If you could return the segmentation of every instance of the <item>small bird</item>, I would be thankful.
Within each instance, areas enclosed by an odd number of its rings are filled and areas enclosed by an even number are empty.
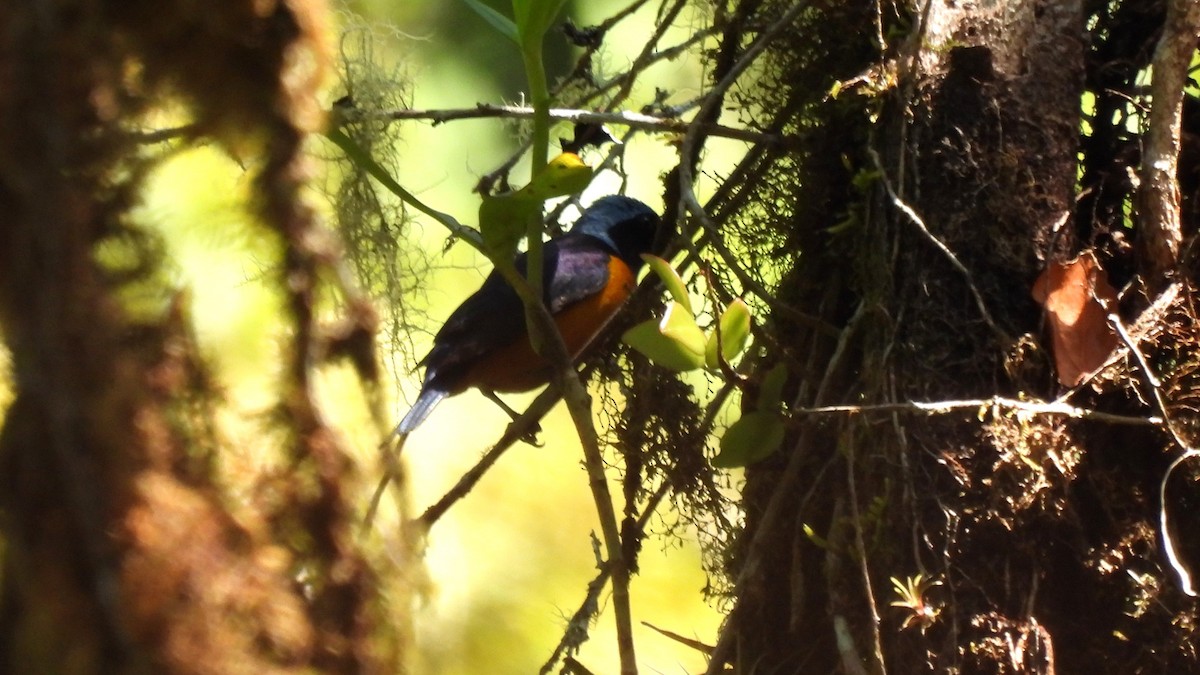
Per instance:
[[[586,209],[569,233],[546,243],[543,249],[543,300],[552,315],[572,360],[578,358],[633,292],[644,253],[651,252],[660,218],[643,202],[624,196],[605,196]],[[548,382],[551,367],[534,352],[527,333],[523,302],[507,282],[494,270],[478,289],[453,312],[436,335],[430,353],[418,364],[426,367],[424,383],[416,401],[395,432],[405,436],[425,420],[439,402],[474,386],[499,404],[494,392],[525,392]],[[527,272],[524,252],[514,259],[518,272]]]

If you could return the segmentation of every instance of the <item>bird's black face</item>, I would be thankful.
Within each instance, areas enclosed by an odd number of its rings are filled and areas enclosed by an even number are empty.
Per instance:
[[[626,220],[621,221],[609,229],[609,242],[614,248],[620,258],[635,272],[639,269],[643,262],[640,256],[646,253],[653,253],[655,238],[659,223],[658,215],[652,212],[647,214],[642,214]]]
[[[615,195],[600,199],[585,211],[572,231],[590,236],[603,242],[634,271],[638,270],[642,263],[641,254],[653,252],[656,234],[659,224],[659,217],[650,207],[635,199]]]

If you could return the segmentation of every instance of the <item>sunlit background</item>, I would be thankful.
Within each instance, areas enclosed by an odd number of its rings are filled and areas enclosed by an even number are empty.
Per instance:
[[[548,659],[597,570],[590,533],[599,530],[576,438],[562,405],[543,422],[545,447],[517,446],[430,533],[425,560],[428,576],[424,597],[416,611],[417,673],[532,673]],[[138,218],[163,234],[176,286],[187,291],[200,347],[212,363],[228,405],[221,413],[221,435],[230,451],[222,459],[228,473],[254,469],[262,444],[259,419],[271,404],[279,354],[279,302],[260,280],[276,254],[276,243],[254,226],[245,206],[250,181],[241,163],[203,146],[180,152],[155,171]],[[377,56],[411,79],[411,106],[420,109],[473,107],[477,102],[520,103],[523,74],[517,50],[462,4],[447,0],[363,1],[344,6],[338,16],[343,27],[370,31]],[[703,670],[703,655],[640,624],[644,622],[688,638],[711,643],[721,616],[702,596],[706,581],[694,535],[682,538],[649,537],[632,588],[639,667],[645,673],[691,673]],[[471,224],[479,201],[471,190],[480,176],[498,167],[517,148],[513,124],[495,119],[446,123],[404,122],[398,180],[428,203]],[[508,417],[473,391],[443,403],[405,447],[414,511],[419,512],[448,490],[504,430]],[[442,254],[447,235],[435,222],[419,220],[407,245],[427,251],[433,267],[412,307],[429,321],[408,336],[414,354],[423,355],[441,319],[482,281],[489,267],[464,244]],[[338,428],[357,453],[365,498],[379,473],[375,447],[378,437],[355,379],[336,370],[324,376],[322,394]],[[625,150],[626,192],[661,210],[662,175],[676,160],[670,137],[641,135]],[[656,66],[627,103],[632,110],[653,101],[656,87],[668,91],[671,104],[696,98],[706,77],[694,54]],[[608,36],[596,64],[607,73],[621,72],[643,45],[654,25],[654,15],[644,10]],[[615,636],[606,593],[601,616],[579,658],[594,673],[617,672]],[[411,357],[386,358],[396,382],[386,392],[388,414],[398,420],[416,394],[420,373],[410,371]],[[568,14],[578,26],[592,25],[627,4],[626,0],[593,0],[568,3]],[[551,72],[563,73],[573,62],[573,48],[556,32],[546,41]],[[620,178],[611,172],[599,175],[583,202],[620,189]],[[718,151],[706,157],[707,169],[730,166],[739,149],[730,143],[727,159]],[[11,391],[0,381],[0,412],[10,403]],[[396,527],[395,506],[383,516],[379,527]],[[686,37],[692,20],[685,14],[674,30]],[[346,93],[333,84],[328,102]],[[516,408],[532,397],[512,397]],[[569,135],[569,129],[555,128],[554,137]]]

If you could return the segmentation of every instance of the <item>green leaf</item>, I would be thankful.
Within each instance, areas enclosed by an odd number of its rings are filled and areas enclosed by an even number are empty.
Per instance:
[[[720,451],[711,463],[718,468],[731,468],[748,466],[761,460],[775,452],[782,444],[784,436],[784,426],[782,418],[776,414],[763,411],[755,411],[747,414],[730,426],[722,437],[720,443]]]
[[[517,24],[512,20],[497,11],[479,0],[461,0],[500,33],[520,46],[522,43]]]
[[[649,320],[630,329],[623,334],[622,341],[644,355],[657,365],[680,372],[686,372],[704,366],[704,337],[693,318],[673,303],[661,320]]]
[[[764,378],[759,392],[756,409],[766,411],[775,411],[782,402],[783,390],[789,372],[784,364],[777,364],[768,372]]]
[[[660,333],[677,341],[700,361],[700,365],[703,365],[706,342],[705,336],[697,324],[694,317],[686,307],[676,302],[671,302],[668,307],[659,325]]]
[[[548,164],[531,183],[516,191],[492,196],[484,195],[479,210],[479,224],[485,244],[490,251],[504,258],[510,257],[516,250],[521,238],[526,234],[528,222],[538,213],[543,202],[547,199],[574,194],[583,190],[591,180],[594,170],[573,153],[562,153]]]
[[[666,260],[650,254],[641,254],[642,258],[659,277],[675,301],[684,307],[687,313],[694,316],[694,312],[691,304],[690,295],[682,279]]]
[[[513,0],[512,4],[522,47],[526,50],[534,49],[540,50],[541,42],[565,4],[565,0]]]
[[[623,334],[622,341],[651,360],[655,365],[679,372],[684,372],[696,369],[703,365],[703,358],[698,358],[678,342],[662,334],[659,330],[658,321],[652,319],[630,329]]]
[[[485,246],[492,253],[503,260],[513,256],[521,239],[526,233],[527,223],[541,207],[541,201],[530,197],[522,191],[484,196],[478,211],[479,225]]]
[[[751,314],[748,307],[742,299],[736,298],[726,309],[719,320],[718,325],[709,337],[706,347],[706,366],[712,370],[720,367],[718,356],[718,331],[720,336],[721,354],[726,362],[732,361],[743,351],[750,335],[751,322]]]
[[[511,4],[513,8],[513,13],[516,18],[518,25],[522,25],[528,20],[528,16],[530,12],[532,0],[512,0]]]
[[[542,201],[553,198],[575,194],[583,191],[591,181],[594,171],[576,153],[561,153],[547,164],[530,183],[520,190],[530,198]]]
[[[815,545],[824,550],[829,550],[830,546],[829,542],[818,534],[816,532],[808,523],[802,523],[802,529],[804,533],[810,540]]]

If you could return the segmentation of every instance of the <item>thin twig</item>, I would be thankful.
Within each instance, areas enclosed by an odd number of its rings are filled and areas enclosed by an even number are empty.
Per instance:
[[[1164,549],[1169,564],[1176,574],[1179,580],[1181,590],[1188,596],[1194,597],[1198,595],[1193,584],[1190,569],[1179,559],[1169,527],[1166,494],[1167,482],[1174,471],[1185,461],[1197,457],[1200,453],[1193,449],[1189,448],[1169,465],[1160,482],[1159,490],[1160,510],[1160,526]]]
[[[1164,427],[1181,448],[1190,449],[1190,445],[1185,441],[1169,416],[1165,399],[1161,391],[1161,381],[1156,375],[1142,352],[1128,332],[1117,314],[1113,312],[1107,315],[1108,323],[1113,327],[1136,361],[1147,383],[1150,387],[1155,404],[1162,416],[1160,425]]]
[[[687,4],[687,0],[675,0],[674,4],[663,13],[662,9],[666,4],[660,5],[660,11],[654,22],[655,29],[650,39],[646,40],[642,50],[634,60],[632,65],[617,92],[612,98],[611,105],[619,105],[630,95],[635,79],[633,74],[642,72],[654,59],[654,48],[663,38],[677,16]]]
[[[592,57],[603,45],[603,39],[611,29],[640,9],[649,0],[634,0],[629,5],[603,20],[600,24],[585,28],[586,32],[595,37],[593,41],[585,47],[584,51],[576,61],[575,65],[571,72],[557,83],[552,90],[552,96],[557,98],[564,88],[570,84],[579,80],[592,80]]]
[[[599,572],[588,585],[584,600],[568,622],[566,631],[551,655],[539,671],[540,675],[548,675],[564,654],[578,648],[587,638],[587,629],[598,610],[599,598],[611,575],[611,567],[598,561]],[[658,488],[648,501],[637,521],[636,530],[639,534],[644,533],[650,519],[656,511],[659,504],[669,492],[670,486],[665,481]]]
[[[642,625],[658,633],[663,636],[675,641],[703,654],[711,654],[712,650],[712,646],[695,639],[685,637],[677,633],[659,627],[646,621],[641,621]]]
[[[621,541],[620,531],[607,481],[604,461],[591,413],[590,405],[591,399],[576,372],[571,366],[564,347],[555,379],[557,384],[564,389],[564,397],[583,448],[585,467],[600,523],[608,559],[606,565],[610,570],[612,581],[612,602],[617,633],[618,651],[622,675],[636,675],[636,663],[632,631],[632,615],[629,591],[630,572]]]
[[[326,137],[343,151],[347,157],[363,170],[378,181],[398,198],[430,217],[448,229],[452,235],[465,241],[485,256],[489,255],[478,231],[464,225],[449,214],[432,208],[403,187],[396,179],[349,136],[339,129],[333,128],[326,133]]]
[[[561,400],[561,396],[553,386],[541,393],[526,409],[524,413],[510,424],[501,437],[473,467],[461,476],[455,485],[436,502],[425,510],[423,514],[414,521],[416,525],[426,530],[432,527],[454,504],[465,496],[478,482],[487,471],[512,445],[532,431],[549,410]]]
[[[738,256],[727,247],[715,227],[707,227],[697,246],[707,243],[714,249],[724,264],[725,268],[732,272],[745,289],[767,304],[771,309],[789,317],[798,324],[828,336],[837,336],[839,328],[813,315],[782,302],[757,279],[742,267]],[[711,223],[711,219],[706,216],[700,221]],[[707,214],[707,210],[702,208],[702,212]]]
[[[1062,416],[1121,425],[1158,426],[1163,423],[1163,418],[1155,416],[1143,417],[1111,413],[1073,406],[1060,401],[1021,400],[997,396],[984,399],[951,400],[927,402],[915,401],[861,405],[837,405],[802,408],[793,408],[789,412],[794,415],[854,415],[874,413],[918,413],[930,415],[947,414],[958,411],[974,411],[990,409],[1002,409],[1031,414]]]
[[[643,70],[658,61],[673,59],[710,35],[710,31],[698,31],[679,44],[669,48],[652,52],[644,61],[640,58],[633,63],[627,71],[603,83],[598,83],[592,90],[572,103],[576,108],[584,106],[597,100],[615,87],[630,85]],[[481,178],[480,184],[487,185],[494,183],[500,176],[505,176],[531,146],[529,141],[524,141],[511,156],[496,169]],[[584,66],[584,62],[589,56],[585,53],[570,76],[560,82],[552,93],[555,98],[572,83],[581,78],[587,70]],[[618,94],[606,102],[604,106],[609,112],[623,101],[626,96]],[[671,111],[676,117],[690,107],[674,106]],[[656,44],[658,37],[647,44]]]
[[[384,465],[384,473],[370,499],[362,523],[361,530],[364,536],[372,529],[377,512],[387,488],[391,484],[396,485],[398,490],[397,498],[402,499],[404,495],[402,487],[405,474],[402,466],[399,461],[399,457],[408,435],[407,433],[396,434],[397,440],[393,447],[387,447],[392,439],[390,434],[380,447]]]
[[[814,395],[813,401],[818,404],[828,399],[835,375],[840,369],[842,363],[848,353],[851,338],[855,336],[868,313],[867,302],[861,299],[854,313],[841,331],[833,353],[829,358],[823,375]],[[791,408],[799,407],[801,399],[797,398],[793,400]]]
[[[872,148],[867,149],[880,176],[881,182],[894,206],[917,228],[919,232],[943,254],[951,264],[963,277],[983,319],[1003,344],[1012,344],[1012,339],[994,320],[980,292],[976,286],[970,272],[953,251],[930,231],[920,216],[897,194],[890,181],[877,152]]]
[[[809,4],[808,0],[801,0],[790,8],[751,44],[722,78],[704,97],[704,102],[694,118],[695,122],[689,125],[680,146],[679,183],[681,200],[685,209],[700,221],[704,228],[711,231],[716,227],[707,216],[694,191],[693,159],[696,155],[701,133],[706,131],[705,122],[718,117],[726,93],[751,64],[761,55],[768,45],[784,33],[790,25]]]
[[[808,4],[807,0],[802,0],[791,7],[769,28],[752,43],[714,87],[704,95],[704,101],[688,128],[680,145],[678,171],[679,200],[678,213],[688,212],[700,225],[702,230],[710,235],[709,240],[719,251],[723,250],[723,245],[716,233],[718,229],[701,204],[695,192],[693,163],[698,156],[698,149],[702,134],[707,135],[711,120],[717,119],[727,91],[773,40],[781,35]],[[753,290],[757,296],[772,304],[771,295],[755,280],[736,265],[729,266],[743,285]],[[796,319],[813,327],[819,327],[823,322],[800,312]],[[728,263],[733,256],[723,255]],[[700,258],[693,247],[693,254]],[[690,243],[690,238],[684,239]]]
[[[863,535],[862,516],[859,507],[855,469],[857,444],[852,441],[847,445],[846,460],[846,474],[849,503],[854,532],[854,544],[857,555],[866,603],[870,618],[870,633],[874,652],[875,672],[885,675],[886,670],[879,627],[881,621],[871,579],[866,547]]]
[[[372,112],[362,111],[343,114],[347,122],[387,120],[424,120],[436,125],[455,120],[491,118],[522,119],[532,119],[534,112],[533,108],[525,106],[480,103],[474,107],[451,109],[407,109]],[[677,134],[685,133],[692,123],[680,119],[656,116],[630,111],[604,112],[583,109],[553,108],[548,111],[551,119],[558,122],[599,124],[623,126],[650,132]],[[708,135],[768,145],[790,145],[798,141],[795,137],[727,126],[715,123],[700,124]]]
[[[1124,328],[1127,339],[1126,344],[1136,344],[1149,339],[1160,333],[1164,324],[1164,315],[1176,301],[1183,289],[1183,284],[1177,281],[1164,289],[1148,307],[1139,315],[1129,328]],[[1092,381],[1113,366],[1126,360],[1130,353],[1127,346],[1122,346],[1113,351],[1103,365],[1096,369],[1077,385],[1059,395],[1056,401],[1065,401],[1073,398],[1076,394],[1089,388]]]
[[[833,499],[824,549],[823,575],[828,596],[827,605],[832,621],[836,647],[842,666],[841,670],[849,675],[870,675],[858,650],[850,624],[845,615],[849,603],[848,592],[843,583],[845,560],[843,553],[849,549],[846,539],[846,495],[840,493]]]
[[[1166,491],[1168,480],[1173,473],[1184,461],[1200,456],[1200,452],[1185,440],[1169,415],[1165,399],[1161,391],[1161,381],[1156,375],[1138,346],[1128,332],[1117,314],[1113,312],[1108,315],[1108,320],[1134,357],[1145,379],[1151,390],[1153,399],[1162,416],[1162,422],[1159,426],[1165,429],[1176,443],[1184,452],[1168,466],[1161,479],[1159,487],[1160,517],[1160,533],[1168,563],[1179,579],[1181,590],[1189,596],[1196,597],[1198,594],[1193,585],[1190,571],[1184,563],[1179,559],[1169,527],[1169,519],[1166,501]]]

